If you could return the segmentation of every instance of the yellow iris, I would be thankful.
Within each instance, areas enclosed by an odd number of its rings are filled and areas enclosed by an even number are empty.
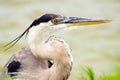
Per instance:
[[[57,22],[57,19],[53,19],[50,21],[54,24],[58,23]]]

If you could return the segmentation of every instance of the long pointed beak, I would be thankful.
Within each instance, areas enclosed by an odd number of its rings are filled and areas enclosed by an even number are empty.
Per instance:
[[[99,18],[84,18],[70,17],[65,17],[63,21],[64,23],[68,25],[68,27],[79,26],[91,25],[98,24],[106,23],[112,21],[110,20]]]

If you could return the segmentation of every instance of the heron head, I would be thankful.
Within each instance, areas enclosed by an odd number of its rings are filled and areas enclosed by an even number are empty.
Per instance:
[[[75,17],[67,17],[62,15],[54,14],[46,14],[44,15],[33,21],[33,22],[30,26],[30,28],[34,26],[40,25],[43,24],[49,26],[49,28],[56,29],[63,28],[67,28],[77,26],[83,26],[87,25],[100,24],[110,22],[111,20],[99,18],[89,18]]]

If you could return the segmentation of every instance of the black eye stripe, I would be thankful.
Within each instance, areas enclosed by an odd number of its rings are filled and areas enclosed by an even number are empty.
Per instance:
[[[32,22],[31,27],[34,26],[39,25],[41,23],[50,21],[50,20],[58,17],[58,15],[54,14],[46,14],[37,19],[33,21],[33,24]]]

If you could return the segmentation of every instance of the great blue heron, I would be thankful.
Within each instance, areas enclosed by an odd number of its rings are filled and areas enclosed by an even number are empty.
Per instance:
[[[23,35],[27,34],[28,38],[28,40],[29,48],[23,48],[16,52],[9,60],[5,66],[3,70],[2,75],[8,75],[8,74],[14,78],[14,79],[27,80],[66,80],[69,78],[70,72],[72,68],[73,60],[69,46],[63,39],[53,36],[52,36],[47,40],[45,40],[47,35],[48,37],[50,33],[51,32],[57,29],[60,29],[73,26],[88,25],[93,24],[97,24],[109,22],[110,20],[101,19],[95,18],[84,18],[70,17],[66,17],[61,15],[55,14],[46,14],[33,21],[33,23],[19,36],[8,44],[10,47],[16,44]]]

